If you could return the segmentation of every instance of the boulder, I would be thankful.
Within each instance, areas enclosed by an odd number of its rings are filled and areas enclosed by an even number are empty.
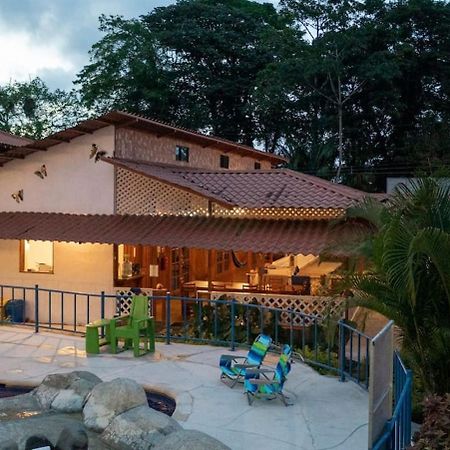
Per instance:
[[[9,441],[4,441],[0,442],[0,450],[18,450],[18,446],[17,443],[12,440],[7,440]]]
[[[103,441],[112,446],[122,449],[133,449],[142,450],[151,448],[160,441],[164,436],[176,431],[183,429],[174,419],[145,405],[143,405],[127,411],[115,417],[104,431],[101,437]]]
[[[202,432],[194,430],[181,430],[170,434],[161,440],[154,448],[156,450],[231,450],[230,448],[214,438]]]
[[[70,426],[66,426],[62,431],[56,444],[56,448],[59,450],[88,450],[88,437],[84,426],[80,423],[77,424],[71,424]]]
[[[32,393],[28,393],[10,397],[0,398],[0,419],[2,416],[2,414],[6,414],[9,412],[24,413],[29,412],[40,411],[41,409],[40,404],[36,398]]]
[[[38,387],[32,393],[37,399],[42,408],[46,410],[50,409],[54,409],[60,412],[78,412],[82,410],[82,407],[88,395],[95,385],[101,383],[101,379],[89,372],[83,371],[76,371],[67,373],[48,375]]]
[[[132,380],[125,378],[118,378],[109,382],[105,382],[98,384],[93,388],[89,397],[83,409],[83,417],[84,423],[88,428],[101,433],[111,422],[113,418],[120,414],[138,406],[147,405],[147,399],[143,387]]]
[[[7,421],[0,421],[0,438],[5,441],[9,440],[18,444],[18,448],[22,450],[28,446],[33,449],[39,446],[35,443],[39,440],[44,442],[44,439],[50,443],[53,449],[62,437],[75,434],[76,431],[68,433],[68,430],[79,430],[80,426],[83,427],[79,420],[74,419],[72,415],[56,414],[51,412],[41,415],[33,416],[26,419],[22,419]]]

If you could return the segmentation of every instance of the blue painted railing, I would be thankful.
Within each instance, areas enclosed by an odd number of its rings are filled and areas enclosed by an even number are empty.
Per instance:
[[[394,352],[394,362],[393,366],[394,370],[394,411],[391,419],[386,424],[383,432],[373,447],[373,450],[403,450],[409,447],[411,442],[411,414],[412,406],[411,402],[412,396],[412,372],[405,367],[398,352]]]
[[[213,300],[172,296],[168,294],[163,297],[148,297],[152,310],[159,308],[164,312],[164,318],[158,329],[158,336],[168,344],[174,341],[186,341],[229,346],[233,350],[238,346],[249,346],[256,335],[263,332],[272,335],[275,346],[290,343],[297,351],[297,355],[307,362],[319,368],[339,375],[342,381],[348,378],[367,389],[368,384],[369,360],[367,351],[370,338],[341,321],[337,324],[333,323],[326,330],[327,324],[321,317],[292,310],[265,306],[258,304],[243,304],[231,299],[221,299]],[[130,297],[129,293],[111,295],[104,292],[98,293],[88,293],[42,288],[37,285],[31,287],[0,285],[0,298],[5,300],[10,299],[26,299],[27,316],[34,322],[27,321],[25,324],[34,326],[36,333],[41,329],[65,331],[83,334],[86,323],[125,312],[123,301]]]
[[[310,364],[339,376],[342,382],[348,378],[367,390],[369,383],[369,353],[370,337],[346,324],[344,320],[338,321],[337,330],[326,330],[326,321],[319,317],[288,309],[269,307],[258,304],[243,304],[231,299],[219,299],[215,300],[167,296],[161,297],[148,297],[152,311],[162,308],[163,320],[158,329],[158,336],[168,344],[172,342],[195,342],[228,346],[233,350],[238,346],[250,346],[256,334],[265,333],[272,335],[275,346],[288,343],[297,350],[297,355]],[[41,329],[68,331],[83,334],[85,323],[122,313],[121,307],[128,294],[85,293],[42,288],[38,286],[31,287],[0,285],[0,299],[26,299],[28,309],[32,307],[34,323],[28,322],[37,332]],[[397,352],[394,363],[395,410],[392,419],[386,423],[385,430],[373,450],[403,450],[409,444],[411,435],[411,392],[412,376],[410,371],[406,370]]]

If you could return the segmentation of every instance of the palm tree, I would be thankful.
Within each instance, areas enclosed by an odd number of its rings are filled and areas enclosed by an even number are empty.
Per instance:
[[[403,355],[419,377],[425,393],[439,393],[450,392],[450,187],[446,187],[432,179],[423,179],[406,186],[400,187],[385,206],[373,200],[367,200],[348,211],[347,220],[369,225],[369,232],[353,246],[355,253],[369,262],[364,273],[353,273],[350,280],[355,296],[355,303],[378,312],[395,321],[401,332],[401,346]]]

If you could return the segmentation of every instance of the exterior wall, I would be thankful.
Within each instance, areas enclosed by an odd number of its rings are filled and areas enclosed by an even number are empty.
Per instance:
[[[121,158],[163,163],[209,169],[220,169],[220,155],[226,154],[219,149],[212,147],[205,148],[200,145],[174,137],[164,136],[158,138],[156,135],[136,130],[124,128],[118,128],[116,131],[116,151],[115,156]],[[269,161],[261,160],[252,157],[242,156],[236,153],[227,153],[230,159],[229,170],[253,170],[255,162],[261,162],[261,169],[270,169],[271,165]],[[186,146],[190,148],[189,155],[189,162],[180,162],[175,160],[175,149],[176,145]]]
[[[99,294],[103,289],[106,293],[113,294],[113,245],[99,244],[54,243],[54,274],[34,273],[24,273],[19,271],[19,240],[1,240],[0,245],[0,284],[7,285],[32,287],[37,284],[42,288]],[[77,300],[77,323],[86,323],[87,307],[86,297],[80,296]],[[64,323],[72,323],[74,315],[73,296],[65,295],[65,302]],[[52,296],[52,321],[56,323],[61,321],[60,296]],[[34,293],[30,290],[26,296],[26,315],[28,320],[34,320]],[[41,293],[40,307],[39,311],[40,320],[46,322],[48,318],[48,300],[45,293]],[[90,315],[92,321],[100,316],[100,302],[99,297],[92,297],[90,301]],[[114,301],[108,300],[106,306],[105,312],[111,316],[114,312]],[[3,295],[4,300],[11,298],[10,293],[4,290]]]
[[[74,139],[69,143],[62,143],[50,148],[46,151],[37,152],[22,160],[11,161],[0,168],[0,211],[19,211],[104,214],[112,214],[114,210],[114,169],[110,164],[96,163],[89,156],[92,143],[96,143],[99,148],[107,151],[110,155],[114,147],[114,127],[106,127],[92,134],[84,135]],[[18,204],[10,195],[20,189],[24,190],[24,201]],[[41,179],[33,173],[41,168],[42,163],[46,165],[48,175],[45,179]]]

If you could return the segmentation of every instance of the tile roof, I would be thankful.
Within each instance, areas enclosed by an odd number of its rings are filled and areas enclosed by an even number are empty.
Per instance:
[[[104,215],[82,215],[51,213],[13,212],[0,212],[0,239],[20,239],[43,240],[87,243],[156,245],[172,247],[187,247],[194,248],[262,252],[278,252],[312,254],[318,254],[325,248],[345,235],[342,230],[330,229],[326,221],[305,221],[301,222],[268,220],[195,217]]]
[[[362,200],[364,196],[369,194],[343,185],[332,183],[323,179],[287,169],[255,170],[242,171],[228,170],[210,170],[190,168],[157,163],[148,163],[105,157],[104,161],[114,165],[204,196],[216,202],[230,207],[253,208],[290,208],[345,209],[355,202]]]
[[[30,139],[14,135],[10,133],[0,130],[0,147],[8,147],[6,148],[12,147],[23,146],[28,144],[32,142],[32,140]]]
[[[286,162],[286,159],[280,156],[258,150],[252,147],[230,141],[219,137],[203,134],[198,132],[134,114],[115,110],[98,117],[82,121],[73,127],[54,133],[40,140],[28,141],[26,145],[18,143],[16,147],[0,156],[0,167],[12,160],[18,158],[23,158],[30,154],[44,150],[64,142],[70,142],[71,140],[87,133],[92,133],[102,128],[109,126],[119,126],[132,128],[157,134],[159,136],[175,135],[189,142],[196,143],[205,147],[213,146],[226,152],[232,152],[240,154],[244,156],[251,156],[263,160],[268,160],[274,165]]]

